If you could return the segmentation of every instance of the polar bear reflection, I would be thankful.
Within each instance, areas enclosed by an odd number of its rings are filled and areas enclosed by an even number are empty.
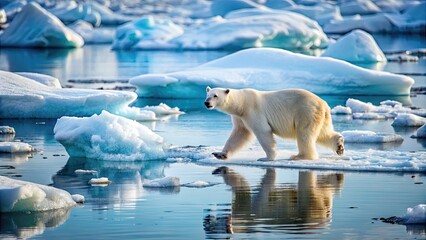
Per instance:
[[[275,231],[307,233],[310,230],[322,228],[327,226],[331,219],[332,198],[334,194],[340,192],[342,187],[344,178],[343,174],[335,173],[318,175],[312,171],[299,171],[298,184],[283,184],[279,186],[276,185],[276,174],[275,169],[267,169],[265,174],[261,181],[260,186],[252,189],[243,176],[232,170],[226,167],[220,167],[213,171],[213,174],[223,177],[225,183],[231,187],[233,196],[231,212],[222,212],[215,215],[213,209],[204,219],[204,228],[207,234],[222,233],[243,233],[254,232]]]

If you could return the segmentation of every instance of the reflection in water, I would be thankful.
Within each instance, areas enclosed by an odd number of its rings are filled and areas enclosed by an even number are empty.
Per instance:
[[[71,209],[59,209],[55,210],[43,212],[21,213],[0,213],[0,239],[10,239],[21,238],[25,239],[38,235],[43,234],[46,228],[54,228],[59,226],[63,224],[68,218],[70,214]]]
[[[72,194],[79,194],[84,195],[87,203],[92,201],[95,209],[107,209],[111,207],[117,209],[124,207],[129,208],[135,208],[137,199],[141,199],[144,195],[143,182],[144,179],[153,179],[165,177],[164,170],[168,164],[163,161],[105,161],[92,159],[78,158],[70,158],[64,167],[52,177],[54,187],[66,190]],[[106,177],[113,182],[107,187],[91,186],[87,183],[93,177]],[[95,170],[97,174],[75,174],[76,169],[91,170]]]
[[[300,171],[298,183],[294,184],[276,184],[276,176],[275,169],[267,169],[261,181],[260,186],[252,189],[244,177],[231,169],[227,167],[220,167],[213,172],[213,174],[223,177],[224,182],[232,188],[233,200],[230,209],[223,206],[219,213],[215,214],[215,210],[209,210],[204,219],[204,228],[207,234],[230,233],[278,232],[283,231],[291,233],[302,233],[304,234],[313,233],[313,230],[327,228],[331,220],[332,199],[333,195],[341,190],[343,183],[343,174],[324,174],[318,175],[313,171]]]

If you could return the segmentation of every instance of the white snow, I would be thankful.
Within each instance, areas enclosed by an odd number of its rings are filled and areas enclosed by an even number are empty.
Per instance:
[[[402,114],[398,114],[398,115],[392,123],[392,126],[397,127],[419,127],[425,124],[426,122],[426,118],[421,117],[410,113],[400,113]]]
[[[375,110],[376,108],[377,107],[370,103],[366,103],[356,99],[349,98],[346,102],[346,106],[350,108],[352,111],[352,112],[356,113],[371,112]]]
[[[111,43],[113,42],[115,33],[115,29],[113,28],[107,28],[103,27],[99,28],[94,28],[92,24],[88,22],[86,22],[82,20],[79,20],[68,26],[68,27],[77,33],[82,36],[86,44],[92,44]]]
[[[97,174],[97,171],[95,170],[90,170],[78,169],[73,172],[76,174]]]
[[[420,204],[418,205],[417,205],[412,208],[407,208],[407,212],[401,219],[403,224],[407,225],[412,224],[426,224],[426,204]]]
[[[136,94],[132,92],[100,90],[76,89],[63,89],[47,86],[28,78],[10,72],[0,71],[0,79],[2,83],[0,86],[0,100],[2,104],[0,111],[0,118],[57,118],[63,116],[89,116],[95,113],[99,113],[104,110],[131,118],[137,120],[156,120],[154,112],[127,106],[137,98]],[[29,77],[35,76],[36,80],[47,79],[43,75],[25,74]]]
[[[171,44],[170,40],[183,34],[183,28],[168,19],[163,19],[155,18],[152,16],[147,16],[125,24],[117,28],[115,38],[112,47],[114,49],[151,49],[176,48],[175,45]]]
[[[62,87],[59,80],[57,78],[47,75],[38,73],[28,72],[16,72],[14,73],[24,77],[38,82],[44,85],[55,88],[62,88]]]
[[[221,147],[175,147],[168,150],[169,157],[184,158],[192,159],[195,163],[203,165],[238,165],[264,167],[282,167],[287,168],[310,169],[335,170],[354,171],[389,172],[426,172],[426,152],[412,152],[390,151],[374,150],[358,151],[346,150],[344,157],[338,157],[335,153],[325,152],[319,152],[320,158],[316,160],[300,160],[294,161],[288,159],[296,152],[282,150],[278,150],[277,160],[273,161],[257,161],[257,159],[264,157],[264,152],[260,146],[254,146],[249,149],[242,150],[226,161],[215,159],[211,153],[219,150],[220,152]]]
[[[143,182],[143,187],[148,188],[163,188],[176,187],[180,186],[180,179],[177,177],[163,177],[165,178],[161,178],[150,180],[145,180],[144,184]]]
[[[331,57],[342,60],[350,62],[386,62],[386,58],[384,54],[372,36],[366,32],[361,30],[355,30],[338,39],[335,43],[331,44],[322,55],[324,57]]]
[[[72,198],[75,202],[80,204],[84,203],[85,199],[86,198],[82,195],[78,194],[74,194],[73,193]]]
[[[426,138],[426,125],[425,123],[422,127],[418,128],[415,134],[410,137],[417,138]]]
[[[13,127],[7,126],[0,126],[0,134],[15,134],[15,129]]]
[[[342,105],[339,105],[335,106],[335,107],[331,109],[331,114],[338,115],[351,115],[352,113],[352,111],[350,107],[340,106]]]
[[[349,131],[344,131],[341,133],[347,143],[378,143],[397,142],[401,142],[404,140],[402,136],[396,134],[386,133],[378,133],[371,131],[366,131],[353,130]]]
[[[102,177],[100,178],[91,178],[88,182],[89,184],[94,185],[107,185],[113,182],[111,181],[106,177]]]
[[[8,46],[17,47],[80,47],[84,45],[84,41],[82,37],[64,25],[58,18],[41,7],[35,2],[31,2],[24,6],[21,12],[17,14],[13,20],[0,36],[0,40],[2,47]]]
[[[165,156],[163,148],[164,145],[163,138],[153,132],[145,126],[135,121],[112,114],[106,111],[102,111],[99,115],[95,114],[90,117],[61,117],[57,122],[54,128],[55,139],[64,146],[71,157],[81,157],[114,161],[131,160],[144,160],[159,159]]]
[[[1,152],[6,153],[10,153],[27,152],[32,152],[36,150],[29,144],[21,142],[0,142],[0,154]]]
[[[155,106],[146,106],[142,108],[143,110],[150,111],[154,112],[156,115],[164,115],[179,114],[183,114],[183,112],[177,107],[172,108],[167,105],[168,104],[160,103],[159,105]]]
[[[254,48],[239,51],[219,59],[217,59],[190,70],[165,74],[148,74],[135,77],[128,80],[131,84],[136,86],[138,95],[142,97],[175,98],[205,98],[205,86],[235,88],[255,88],[259,90],[274,90],[279,89],[302,88],[318,94],[349,95],[409,95],[411,85],[415,82],[412,78],[402,75],[365,69],[337,59],[308,56],[280,49],[266,48]]]
[[[75,206],[75,202],[69,193],[63,190],[52,187],[19,180],[15,180],[4,176],[0,176],[0,212],[16,212],[39,211],[44,211],[63,208],[67,208]]]

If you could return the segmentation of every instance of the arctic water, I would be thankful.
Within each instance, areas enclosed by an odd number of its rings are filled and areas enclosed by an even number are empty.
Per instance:
[[[185,160],[175,162],[161,161],[146,161],[128,162],[92,160],[69,158],[63,146],[55,141],[53,131],[56,119],[0,119],[0,125],[14,126],[16,133],[15,138],[31,144],[40,151],[32,154],[0,154],[0,175],[52,186],[86,196],[85,204],[68,210],[40,213],[0,214],[0,238],[69,239],[143,239],[221,239],[225,238],[264,239],[344,239],[387,239],[392,238],[415,239],[423,238],[426,231],[425,227],[384,223],[376,219],[404,215],[407,208],[426,202],[426,173],[370,172],[251,167],[228,164],[202,164]],[[45,73],[59,78],[63,86],[89,88],[109,88],[120,87],[131,91],[125,83],[128,78],[146,73],[163,73],[187,69],[231,53],[224,51],[111,51],[109,45],[87,45],[80,49],[63,50],[55,49],[25,49],[3,48],[0,52],[0,70]],[[166,99],[138,99],[134,106],[156,105],[163,102],[173,107],[177,106],[187,114],[155,122],[141,122],[164,138],[167,143],[178,146],[223,146],[232,127],[229,116],[203,108],[203,99],[180,100]],[[407,128],[393,128],[390,120],[350,120],[334,117],[334,125],[337,131],[358,129],[400,134],[404,139],[403,143],[387,144],[346,144],[347,150],[365,152],[369,149],[386,151],[421,152],[426,151],[426,140],[409,138],[417,129]],[[416,81],[415,87],[426,87],[426,62],[424,58],[417,63],[395,63],[377,64],[364,67],[411,75]],[[352,97],[378,105],[383,100],[396,100],[408,105],[426,108],[426,95],[406,97],[377,96],[322,96],[331,106],[344,105],[347,98]],[[375,35],[376,40],[384,52],[426,47],[426,38],[415,36],[405,36]],[[143,188],[143,181],[163,177],[179,177],[182,184],[205,180],[213,185],[205,188],[178,187],[170,188]],[[94,176],[107,177],[113,182],[107,186],[91,186],[86,182]],[[278,148],[293,152],[297,149],[294,140],[278,140]],[[97,175],[79,175],[74,172],[78,169],[91,169],[97,171]]]

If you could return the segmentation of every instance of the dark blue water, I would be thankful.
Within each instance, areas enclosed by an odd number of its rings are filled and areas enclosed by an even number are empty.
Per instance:
[[[0,238],[71,239],[205,239],[241,238],[248,239],[387,239],[394,238],[415,239],[424,238],[425,228],[387,224],[372,219],[379,217],[402,216],[407,208],[426,202],[426,185],[414,183],[426,182],[426,174],[374,173],[272,169],[238,166],[219,167],[200,165],[191,162],[169,163],[162,161],[136,162],[114,162],[69,158],[65,150],[54,138],[53,129],[56,119],[0,119],[0,124],[14,127],[17,133],[15,137],[36,147],[40,151],[33,154],[0,154],[0,165],[14,168],[0,168],[1,175],[43,184],[49,184],[67,191],[84,195],[87,202],[82,206],[67,210],[42,213],[0,214]],[[204,51],[172,52],[164,51],[112,52],[107,45],[95,45],[73,50],[9,49],[0,49],[0,69],[11,71],[31,71],[52,75],[60,79],[62,84],[67,86],[69,79],[124,79],[145,73],[161,73],[186,69],[229,54],[229,52]],[[224,144],[231,128],[229,117],[219,113],[205,110],[201,100],[173,100],[139,99],[135,106],[155,105],[161,102],[180,107],[187,114],[165,121],[150,123],[143,123],[165,138],[168,143],[181,146],[188,145],[220,146]],[[426,141],[409,138],[415,129],[393,129],[389,120],[377,121],[350,121],[334,118],[335,130],[361,129],[397,133],[404,137],[404,143],[393,145],[347,145],[349,149],[378,149],[404,151],[426,151]],[[142,186],[143,181],[168,176],[179,177],[182,184],[200,180],[219,184],[211,187],[201,188],[178,187],[169,189],[149,189]],[[387,52],[426,46],[425,38],[381,36],[376,38],[380,46]],[[419,63],[390,63],[380,66],[384,71],[411,73],[426,73],[425,62],[423,58]],[[357,96],[356,98],[376,104],[387,99],[398,100],[408,104],[426,108],[426,99],[423,94],[415,97]],[[75,169],[97,169],[99,176],[108,177],[113,183],[106,187],[90,186],[87,182],[92,176],[74,174]],[[322,96],[332,107],[344,103],[349,96]],[[278,141],[278,147],[295,151],[296,146],[293,141]],[[426,86],[424,77],[416,76],[416,86]],[[97,88],[93,83],[83,87]]]

